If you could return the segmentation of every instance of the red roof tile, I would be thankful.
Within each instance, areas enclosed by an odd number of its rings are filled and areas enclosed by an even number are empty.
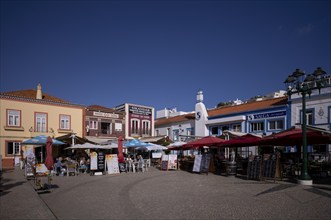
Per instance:
[[[210,117],[220,115],[224,115],[243,112],[262,109],[279,106],[287,104],[287,97],[282,97],[280,98],[275,98],[266,100],[258,101],[251,102],[239,105],[231,106],[225,106],[214,109],[208,110],[208,116]],[[155,126],[159,126],[162,125],[175,123],[188,121],[189,120],[195,119],[195,115],[196,114],[192,113],[190,114],[182,115],[174,117],[158,119],[155,122]]]
[[[196,119],[195,118],[195,114],[194,113],[190,113],[190,114],[181,115],[173,117],[167,118],[163,118],[155,120],[155,126],[159,126],[161,125],[174,123],[187,121],[192,120]]]
[[[28,90],[21,90],[9,92],[1,92],[0,94],[3,95],[13,96],[13,97],[31,99],[38,100],[40,100],[36,98],[37,90],[35,89],[32,89]],[[70,104],[72,103],[68,103],[70,102],[64,100],[47,94],[43,92],[42,95],[42,101],[49,101],[53,102]]]
[[[115,112],[118,114],[126,114],[123,112],[115,110],[117,109],[111,108],[110,108],[98,105],[91,105],[87,107],[88,110],[97,111],[111,112],[114,113],[112,112],[116,113]]]
[[[287,104],[287,97],[283,97],[279,98],[275,98],[261,101],[256,101],[243,104],[234,106],[225,106],[214,109],[208,111],[208,116],[211,117],[211,116],[224,115],[249,111],[262,109],[279,106]]]

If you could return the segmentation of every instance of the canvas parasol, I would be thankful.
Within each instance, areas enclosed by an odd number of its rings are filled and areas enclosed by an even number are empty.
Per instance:
[[[204,146],[215,146],[225,141],[225,140],[212,136],[207,136],[200,139],[189,142],[187,144],[183,145],[183,149],[196,148]]]
[[[263,145],[286,146],[301,146],[302,144],[303,138],[302,133],[302,129],[297,127],[291,127],[291,128],[280,132],[275,134],[270,135],[262,139],[261,138],[260,144]],[[329,132],[325,130],[325,131],[320,129],[314,128],[313,127],[309,128],[307,126],[307,144],[331,144],[331,136]]]
[[[260,141],[262,138],[255,135],[249,134],[247,134],[230,140],[227,140],[218,144],[219,147],[239,147],[254,146],[259,145]]]
[[[26,140],[21,143],[24,145],[46,145],[48,137],[49,136],[42,135],[38,135],[40,136],[37,136],[33,138]],[[62,145],[66,143],[63,143],[63,142],[56,139],[52,139],[52,145]]]
[[[123,140],[121,134],[118,138],[118,161],[119,163],[123,163],[125,162],[123,152]]]
[[[102,145],[92,144],[87,142],[84,144],[77,144],[73,146],[65,148],[65,150],[72,149],[111,149],[119,147],[114,143],[113,143],[106,145]]]
[[[52,151],[52,144],[53,142],[51,137],[48,137],[46,143],[46,157],[45,164],[48,170],[52,170],[54,162],[53,160]]]
[[[182,149],[182,146],[188,143],[186,142],[178,141],[176,142],[175,142],[171,144],[168,146],[168,150],[178,150]]]

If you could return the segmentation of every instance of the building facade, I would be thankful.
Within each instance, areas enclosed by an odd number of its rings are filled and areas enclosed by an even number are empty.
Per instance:
[[[331,76],[328,75],[324,78],[326,79],[326,83],[325,87],[320,90],[317,89],[312,91],[312,93],[306,97],[306,121],[308,125],[320,128],[330,132],[331,130]],[[288,99],[289,114],[288,115],[289,127],[302,124],[302,98],[301,94],[292,94]],[[308,146],[308,153],[317,153],[324,157],[325,155],[331,159],[331,143],[324,145],[318,145]]]
[[[96,105],[92,105],[85,108],[85,112],[84,119],[84,126],[85,128],[84,133],[84,137],[91,141],[97,143],[101,143],[117,139],[120,136],[125,137],[125,112],[116,111],[115,109]]]
[[[195,136],[195,132],[194,125],[195,117],[194,113],[188,113],[183,115],[179,115],[167,118],[160,118],[156,119],[155,124],[155,133],[158,137],[162,135],[167,136],[173,141],[185,141],[185,142],[193,138],[191,136]]]
[[[0,104],[1,108],[0,123],[0,152],[2,159],[2,168],[10,168],[19,163],[21,157],[22,145],[22,141],[32,138],[39,135],[43,135],[50,136],[54,138],[70,133],[74,133],[80,136],[83,134],[83,119],[84,106],[73,104],[53,96],[43,93],[40,83],[36,89],[15,91],[13,92],[5,92],[0,94]]]
[[[148,137],[154,136],[154,109],[155,108],[146,106],[126,103],[115,107],[117,111],[125,113],[125,139],[135,138]]]
[[[208,111],[208,120],[206,124],[210,135],[222,135],[224,131],[230,131],[254,134],[262,136],[269,135],[283,130],[287,128],[288,121],[287,118],[287,97],[282,97],[280,98],[276,98],[259,101],[255,101],[239,105],[222,107]]]

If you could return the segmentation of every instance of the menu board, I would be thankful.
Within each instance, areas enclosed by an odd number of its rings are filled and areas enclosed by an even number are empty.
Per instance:
[[[275,155],[267,155],[269,156],[265,156],[262,165],[263,169],[262,170],[262,177],[269,178],[273,178],[275,177],[276,169],[276,160],[277,156]]]
[[[177,155],[168,155],[169,160],[168,161],[168,169],[177,169]]]
[[[195,155],[195,158],[193,168],[193,172],[200,172],[201,170],[201,165],[202,155]]]
[[[201,160],[201,165],[200,172],[203,173],[207,173],[209,172],[210,158],[210,154],[203,154]]]
[[[96,170],[98,169],[97,160],[97,155],[99,155],[95,152],[91,152],[90,155],[90,170]]]
[[[117,154],[107,154],[106,157],[106,165],[108,173],[108,174],[112,174],[119,173],[119,167]]]
[[[32,176],[34,176],[33,168],[35,165],[36,160],[34,156],[35,155],[30,155],[32,154],[26,156],[25,172],[25,176],[27,177]]]
[[[252,179],[257,180],[255,179],[260,179],[261,167],[262,161],[261,163],[262,157],[260,156],[255,156],[253,161],[250,161],[248,164],[247,173],[247,177],[248,179]]]
[[[162,161],[161,164],[161,170],[168,170],[168,161]]]
[[[169,155],[162,155],[161,168],[161,170],[168,170]]]
[[[105,170],[105,155],[104,153],[100,151],[99,153],[98,151],[97,162],[97,166],[98,166],[97,170],[100,172],[106,171]]]

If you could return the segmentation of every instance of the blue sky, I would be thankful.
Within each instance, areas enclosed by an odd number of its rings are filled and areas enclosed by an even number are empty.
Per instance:
[[[158,1],[54,1],[1,1],[1,92],[35,88],[40,82],[45,93],[79,104],[87,105],[96,104],[108,107],[113,107],[123,103],[131,103],[152,106],[157,110],[167,107],[185,111],[194,111],[196,93],[199,89],[203,89],[206,108],[212,108],[222,101],[234,100],[238,98],[242,100],[284,89],[284,79],[296,69],[300,68],[311,74],[319,65],[330,74],[331,67],[331,5],[329,1]]]

